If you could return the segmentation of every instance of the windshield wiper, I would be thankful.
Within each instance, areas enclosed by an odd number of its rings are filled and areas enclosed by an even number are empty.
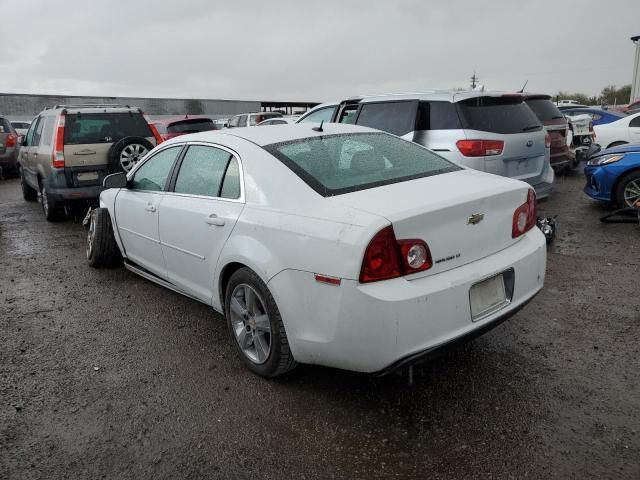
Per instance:
[[[538,125],[532,125],[527,127],[526,127],[521,130],[524,132],[533,130],[538,129],[542,126]]]

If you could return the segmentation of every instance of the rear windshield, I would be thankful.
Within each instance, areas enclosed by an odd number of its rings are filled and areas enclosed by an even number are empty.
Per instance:
[[[280,160],[312,188],[321,195],[326,197],[459,170],[460,168],[426,149],[408,141],[383,133],[363,133],[359,134],[345,134],[308,138],[269,145],[264,148]]]
[[[138,113],[121,112],[123,113],[90,113],[68,114],[65,119],[64,144],[77,144],[110,143],[129,136],[148,137],[153,136],[149,126],[143,116]]]
[[[553,103],[548,99],[532,99],[526,100],[527,105],[531,108],[540,121],[545,121],[554,120],[563,118],[563,115],[554,103]]]
[[[167,133],[193,133],[212,130],[215,129],[213,121],[209,119],[187,119],[176,122],[170,124],[167,128]]]
[[[519,96],[512,97],[481,97],[471,98],[457,103],[460,118],[465,129],[475,130],[500,134],[511,134],[535,131],[543,128],[540,122],[536,116]]]

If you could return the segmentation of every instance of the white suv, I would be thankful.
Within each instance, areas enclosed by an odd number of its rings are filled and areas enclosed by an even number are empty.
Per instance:
[[[542,124],[525,102],[522,95],[498,92],[465,92],[443,91],[436,92],[358,97],[340,102],[323,104],[307,112],[297,122],[334,122],[355,124],[378,129],[418,143],[454,162],[477,170],[525,181],[535,188],[538,199],[551,194],[554,174],[550,164],[550,140]]]

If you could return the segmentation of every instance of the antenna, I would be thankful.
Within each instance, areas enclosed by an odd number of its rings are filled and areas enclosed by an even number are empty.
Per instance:
[[[471,78],[471,90],[474,90],[478,84],[479,80],[479,79],[477,76],[475,70]]]
[[[323,119],[318,127],[313,127],[312,130],[318,132],[323,132],[323,125],[324,121]]]
[[[527,79],[521,89],[521,90],[518,91],[518,93],[523,93],[525,88],[528,83],[528,79]]]

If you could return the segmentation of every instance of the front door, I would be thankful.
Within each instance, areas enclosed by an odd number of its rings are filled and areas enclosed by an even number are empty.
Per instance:
[[[130,180],[129,188],[121,190],[116,197],[115,211],[116,221],[125,252],[128,259],[160,277],[166,278],[166,269],[159,238],[158,219],[160,205],[164,195],[174,163],[182,149],[182,144],[160,150],[142,164],[134,173]]]
[[[227,150],[208,145],[196,145],[189,146],[181,162],[173,189],[165,194],[160,207],[160,236],[169,280],[183,291],[204,302],[210,304],[217,291],[213,275],[221,250],[235,225],[244,205],[241,193],[241,183],[238,159]]]

